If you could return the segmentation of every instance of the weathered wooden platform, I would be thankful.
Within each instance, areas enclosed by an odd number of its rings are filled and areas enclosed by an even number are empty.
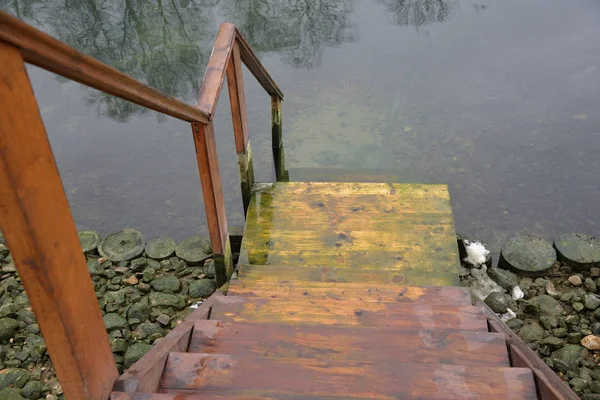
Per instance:
[[[295,183],[278,183],[255,193],[250,202],[240,257],[241,265],[274,265],[273,272],[268,268],[252,269],[252,274],[246,274],[246,267],[240,266],[240,275],[251,275],[259,280],[275,277],[292,280],[302,279],[327,281],[331,280],[363,283],[372,280],[382,283],[392,283],[408,285],[458,285],[458,256],[449,194],[446,185],[391,184],[381,183]],[[315,268],[303,271],[307,276],[299,277],[301,271],[293,267],[299,266]]]

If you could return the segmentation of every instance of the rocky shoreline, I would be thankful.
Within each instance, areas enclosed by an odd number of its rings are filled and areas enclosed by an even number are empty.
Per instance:
[[[214,263],[211,258],[210,244],[204,237],[193,237],[177,245],[172,238],[160,238],[146,242],[142,234],[134,229],[124,229],[101,240],[97,233],[90,231],[80,232],[80,238],[103,317],[115,361],[120,373],[137,361],[156,343],[190,314],[202,301],[216,290]],[[63,398],[61,388],[48,356],[46,347],[28,300],[16,271],[8,248],[0,242],[0,400],[58,400]]]
[[[484,302],[508,324],[557,374],[567,384],[584,400],[600,400],[600,241],[585,235],[584,248],[565,255],[557,240],[552,244],[542,238],[529,236],[512,239],[503,247],[498,266],[494,266],[489,253],[480,252],[477,257],[467,255],[469,243],[482,243],[458,238],[462,262],[460,276],[463,284],[470,287],[473,294]],[[532,245],[523,247],[518,254],[509,252],[515,243],[524,241]],[[549,261],[548,254],[555,258]],[[472,263],[474,257],[479,263]],[[539,254],[544,255],[540,261]]]

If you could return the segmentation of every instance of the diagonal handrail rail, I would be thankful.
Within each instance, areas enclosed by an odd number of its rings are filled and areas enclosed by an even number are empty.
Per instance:
[[[47,347],[67,400],[106,400],[118,375],[91,279],[81,249],[76,229],[36,100],[24,64],[29,63],[136,104],[191,123],[218,285],[226,283],[233,270],[223,194],[212,120],[225,77],[227,77],[234,134],[239,165],[244,209],[248,207],[254,179],[250,147],[241,67],[242,61],[271,97],[272,115],[273,152],[278,180],[285,176],[282,162],[283,150],[281,143],[281,109],[282,93],[234,25],[226,23],[220,27],[195,106],[191,106],[164,94],[101,62],[86,55],[5,13],[0,13],[0,183],[0,228],[4,233],[20,276],[45,339]]]

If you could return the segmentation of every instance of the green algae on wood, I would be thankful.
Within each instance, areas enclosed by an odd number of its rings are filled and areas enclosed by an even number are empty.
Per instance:
[[[593,236],[577,233],[569,233],[558,236],[554,240],[554,247],[557,253],[558,260],[566,263],[576,270],[583,270],[600,266],[600,240]]]
[[[130,260],[139,256],[144,251],[145,243],[144,236],[137,230],[130,228],[125,228],[108,236],[102,240],[98,248],[99,253],[110,260],[117,262]]]
[[[498,267],[514,271],[515,272],[529,274],[537,274],[547,271],[556,262],[556,253],[551,244],[544,239],[540,237],[532,235],[521,235],[509,239],[502,247]]]

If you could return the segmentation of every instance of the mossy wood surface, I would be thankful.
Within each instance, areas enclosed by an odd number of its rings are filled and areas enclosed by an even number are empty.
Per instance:
[[[291,279],[322,281],[393,283],[408,285],[457,285],[458,255],[449,194],[446,185],[362,183],[276,183],[265,190],[255,192],[250,203],[240,257],[240,264],[277,266],[276,271],[265,268],[254,270],[252,279],[268,279],[273,274],[283,273]],[[241,267],[241,274],[247,279],[249,267]],[[297,270],[298,267],[310,267],[312,271]]]

